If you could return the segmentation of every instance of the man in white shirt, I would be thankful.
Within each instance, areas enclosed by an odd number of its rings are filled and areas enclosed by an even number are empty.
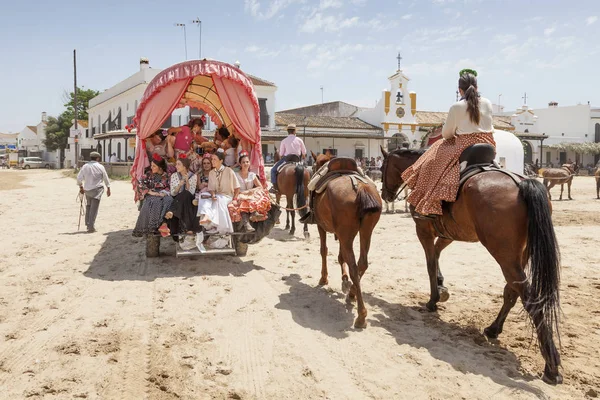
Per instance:
[[[86,210],[85,221],[88,233],[95,233],[95,222],[98,212],[100,200],[104,190],[103,182],[107,188],[107,196],[111,197],[110,182],[107,174],[103,165],[98,162],[101,160],[101,155],[95,151],[90,154],[91,161],[83,165],[77,177],[77,183],[80,187],[80,193],[85,194],[87,203]]]
[[[270,192],[276,194],[278,190],[276,181],[277,177],[277,170],[279,166],[288,160],[288,156],[295,155],[302,159],[306,159],[306,148],[304,142],[300,138],[296,136],[296,124],[289,124],[287,128],[288,136],[281,142],[279,151],[280,159],[271,169],[271,181],[273,186],[271,187]]]
[[[118,157],[117,159],[116,153],[113,153],[110,158],[110,163],[114,163],[118,162]]]

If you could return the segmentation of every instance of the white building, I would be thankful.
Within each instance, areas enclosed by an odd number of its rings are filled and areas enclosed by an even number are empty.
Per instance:
[[[16,149],[17,147],[18,133],[0,133],[0,151],[4,152],[7,148]]]
[[[22,151],[26,151],[28,155],[32,155],[39,156],[45,160],[55,163],[58,163],[59,151],[47,151],[44,142],[46,136],[47,116],[47,112],[42,112],[40,122],[36,125],[31,125],[24,127],[17,137],[17,148]]]
[[[538,159],[543,166],[551,162],[554,166],[563,164],[570,160],[584,166],[598,163],[598,157],[591,154],[577,154],[572,151],[561,151],[549,148],[548,146],[561,143],[600,143],[600,109],[593,108],[589,105],[580,105],[559,107],[557,102],[550,102],[547,108],[531,109],[525,105],[514,112],[511,116],[511,123],[515,128],[518,136],[525,137],[529,134],[546,136],[542,144],[538,141],[525,139],[525,162],[531,163]]]
[[[132,123],[139,103],[149,83],[162,70],[151,68],[147,59],[143,58],[140,61],[140,70],[136,73],[106,90],[96,97],[90,100],[88,112],[89,116],[87,133],[80,131],[79,140],[79,148],[84,149],[95,147],[103,155],[103,160],[108,162],[111,154],[115,154],[119,160],[126,161],[135,156],[135,130],[129,133],[124,127]],[[267,130],[275,130],[275,94],[277,87],[272,83],[248,74],[254,85],[260,108],[260,118],[261,128]],[[185,125],[193,118],[202,116],[203,112],[186,106],[175,110],[170,117],[163,123],[163,128]],[[71,152],[70,157],[74,163],[75,158],[74,147],[74,136],[76,132],[72,132],[70,143]],[[209,119],[204,129],[208,133],[216,127]],[[236,67],[240,68],[240,64],[236,61]]]

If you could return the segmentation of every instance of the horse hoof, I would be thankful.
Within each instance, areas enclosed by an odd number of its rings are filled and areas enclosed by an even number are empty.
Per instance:
[[[366,318],[364,317],[357,317],[355,321],[354,326],[357,329],[364,329],[367,327]]]
[[[552,385],[562,384],[563,382],[563,378],[561,374],[560,373],[552,374],[548,373],[545,371],[543,375],[542,380],[546,383]]]
[[[488,327],[484,329],[484,335],[490,339],[497,339],[500,332],[498,332],[494,329],[490,327]]]
[[[428,311],[433,312],[437,311],[437,306],[435,302],[429,301],[428,303],[427,301],[426,307]]]
[[[352,283],[348,280],[343,280],[342,285],[342,292],[347,295],[348,295],[352,286]]]
[[[443,286],[438,286],[438,290],[440,297],[440,302],[446,302],[449,298],[450,296],[447,288]]]
[[[289,234],[291,235],[289,236],[294,236],[295,232],[295,230],[291,229],[293,230],[290,230]]]
[[[328,279],[324,278],[322,278],[320,279],[318,284],[321,286],[327,285],[328,283]]]
[[[310,238],[310,233],[307,231],[305,231],[304,234],[304,238],[307,240],[311,239]]]
[[[289,224],[288,226],[287,224],[284,229],[285,230],[289,230],[290,228]]]

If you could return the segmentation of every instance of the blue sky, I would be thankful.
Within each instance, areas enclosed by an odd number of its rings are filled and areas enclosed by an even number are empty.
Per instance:
[[[190,59],[198,56],[198,28],[190,22],[198,16],[202,21],[202,56],[229,62],[241,61],[243,70],[278,84],[277,110],[318,103],[324,86],[324,101],[342,100],[361,106],[373,106],[388,85],[387,78],[396,70],[398,50],[402,52],[402,68],[411,80],[409,90],[418,92],[418,109],[445,111],[454,100],[459,69],[467,67],[478,70],[480,91],[495,103],[501,95],[501,103],[508,109],[519,107],[526,91],[530,107],[544,107],[552,99],[565,106],[589,102],[600,107],[600,7],[597,1],[573,1],[409,0],[393,1],[357,0],[231,0],[180,2],[166,1],[117,1],[87,2],[68,0],[22,2],[2,0],[0,19],[0,132],[19,132],[25,125],[38,124],[42,110],[57,116],[63,109],[63,92],[72,89],[72,51],[78,51],[78,84],[102,91],[136,72],[140,56],[148,57],[152,67],[163,68],[185,59],[183,32],[174,23],[187,23],[188,55]]]

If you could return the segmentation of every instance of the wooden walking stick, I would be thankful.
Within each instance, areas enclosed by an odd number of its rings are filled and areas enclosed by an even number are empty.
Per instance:
[[[84,214],[85,216],[85,209],[83,204],[84,202],[84,197],[85,197],[83,193],[79,193],[77,199],[78,200],[80,201],[80,208],[78,226],[78,232],[80,229],[81,218]]]

